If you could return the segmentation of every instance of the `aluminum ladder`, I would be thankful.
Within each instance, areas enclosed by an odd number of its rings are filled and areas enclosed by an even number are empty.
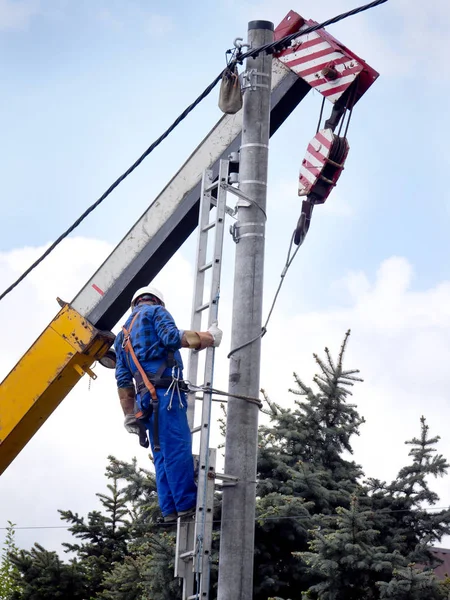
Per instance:
[[[213,508],[215,479],[228,479],[223,475],[215,475],[216,449],[209,449],[212,394],[206,391],[201,393],[199,398],[195,392],[190,393],[188,399],[188,418],[192,434],[200,432],[200,448],[198,460],[198,485],[195,521],[178,518],[175,569],[175,576],[183,579],[182,600],[209,600],[211,551],[213,523]],[[226,213],[234,214],[233,210],[226,205],[230,163],[222,159],[219,163],[219,174],[215,182],[212,169],[205,171],[203,175],[200,201],[195,283],[192,311],[191,330],[202,331],[202,316],[206,310],[208,315],[207,321],[208,327],[217,320],[225,220]],[[206,348],[204,379],[199,384],[212,388],[214,367],[214,348]],[[198,385],[199,353],[191,350],[188,365],[188,381],[195,386]],[[196,397],[202,400],[201,426],[193,428]],[[206,272],[211,270],[209,301],[204,302]],[[207,262],[209,233],[214,229],[214,237],[211,261]],[[216,206],[215,220],[210,221],[210,213],[211,205]]]

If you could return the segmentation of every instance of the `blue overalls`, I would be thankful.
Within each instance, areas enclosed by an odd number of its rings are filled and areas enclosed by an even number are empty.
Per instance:
[[[158,399],[159,431],[160,451],[155,451],[154,445],[153,414],[144,421],[148,431],[155,465],[158,499],[163,516],[187,510],[195,506],[197,491],[194,479],[194,468],[191,445],[191,435],[187,419],[187,404],[186,395],[175,386],[171,388],[156,388]],[[140,304],[132,312],[125,324],[127,331],[134,316],[138,314],[131,331],[130,338],[137,359],[150,378],[155,375],[163,364],[167,362],[169,353],[173,353],[178,369],[177,377],[181,379],[183,366],[179,350],[181,346],[181,335],[170,313],[161,305]],[[117,384],[119,388],[134,387],[133,379],[137,370],[132,359],[123,349],[123,331],[116,338],[115,347],[117,358],[116,373]],[[137,395],[138,407],[144,410],[148,409],[151,401],[150,393],[146,391]],[[161,376],[168,377],[172,376],[172,369],[167,367]]]

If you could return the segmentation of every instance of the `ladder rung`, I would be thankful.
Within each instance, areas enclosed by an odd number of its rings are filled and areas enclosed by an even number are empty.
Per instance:
[[[200,272],[204,272],[209,269],[213,266],[213,262],[212,261],[208,263],[207,263],[200,267],[199,267],[198,271]]]
[[[190,559],[194,557],[195,553],[194,551],[187,551],[189,552],[185,552],[179,555],[179,559],[185,561]]]
[[[210,307],[210,303],[209,302],[199,306],[196,310],[196,312],[201,312],[206,309]]]
[[[197,427],[196,427],[191,430],[191,434],[197,433],[198,432],[202,430],[202,428],[203,427],[199,426]]]
[[[216,223],[214,221],[209,223],[204,227],[202,228],[202,232],[206,232],[215,227]]]
[[[204,193],[207,193],[218,187],[219,183],[219,180],[216,180],[216,181],[212,183],[204,188]]]

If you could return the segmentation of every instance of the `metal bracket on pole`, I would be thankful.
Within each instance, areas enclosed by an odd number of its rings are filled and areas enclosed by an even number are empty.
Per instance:
[[[233,486],[237,484],[239,480],[238,477],[230,475],[219,473],[214,473],[214,478],[220,481],[224,481],[223,485]]]
[[[268,78],[271,78],[271,73],[270,75],[266,73],[262,72],[258,72],[257,69],[249,69],[242,74],[242,85],[241,87],[242,91],[247,90],[254,91],[258,88],[269,88],[269,83],[264,83],[260,81],[267,81]],[[258,77],[262,80],[258,81]]]
[[[236,210],[228,206],[225,206],[225,212],[230,216],[235,218]],[[213,198],[211,198],[211,204],[216,207],[217,207],[217,201]]]
[[[229,230],[233,240],[236,244],[239,243],[239,221],[237,221],[231,225]]]
[[[222,187],[227,191],[233,194],[238,197],[241,201],[245,201],[245,204],[244,204],[240,202],[239,203],[238,205],[243,207],[246,206],[250,206],[255,202],[251,198],[242,192],[237,188],[235,188],[228,184],[223,184]],[[235,208],[233,211],[233,217],[236,213],[237,211]]]

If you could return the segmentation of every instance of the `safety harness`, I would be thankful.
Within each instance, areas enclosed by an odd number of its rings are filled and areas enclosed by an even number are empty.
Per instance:
[[[134,413],[136,418],[140,421],[148,419],[154,414],[153,425],[154,451],[160,451],[159,432],[159,400],[157,395],[156,388],[171,388],[175,381],[174,377],[163,377],[163,374],[167,367],[172,368],[177,365],[173,352],[169,351],[167,359],[162,362],[156,374],[146,373],[137,358],[131,342],[131,331],[136,320],[139,314],[139,312],[134,315],[128,330],[123,326],[122,328],[124,336],[123,343],[123,347],[127,355],[130,367],[129,355],[131,355],[132,359],[138,370],[133,375],[136,382],[137,392],[142,396],[147,390],[150,394],[151,398],[151,402],[148,409],[139,408],[135,399]],[[187,391],[187,387],[184,381],[177,379],[176,382],[179,391]]]

